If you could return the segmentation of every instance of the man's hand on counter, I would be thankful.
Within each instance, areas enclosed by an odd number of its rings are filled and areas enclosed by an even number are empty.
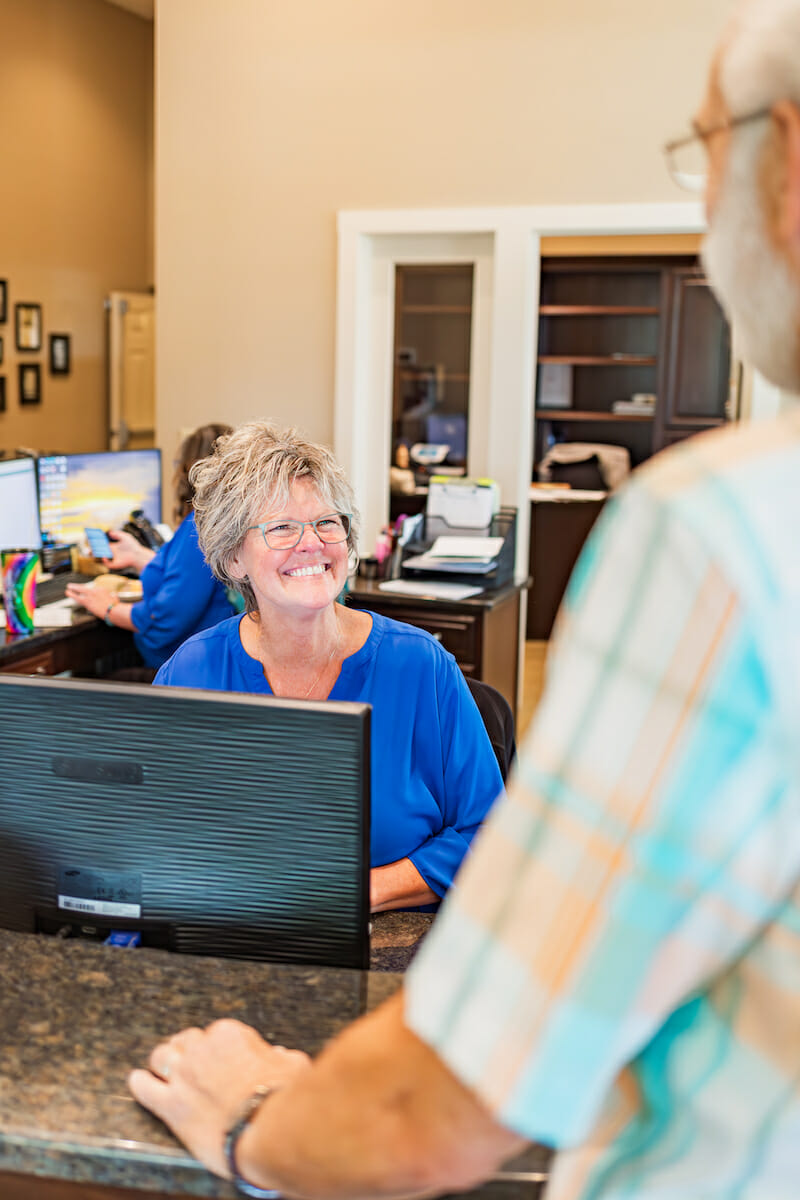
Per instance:
[[[278,1089],[311,1067],[311,1059],[303,1052],[269,1044],[252,1028],[238,1021],[226,1019],[215,1022],[206,1029],[188,1028],[156,1046],[149,1058],[149,1070],[134,1070],[129,1077],[129,1086],[135,1098],[164,1121],[195,1157],[218,1175],[229,1175],[223,1152],[224,1139],[246,1100],[261,1085]]]
[[[238,1119],[244,1103],[260,1085],[277,1088],[260,1106],[236,1143],[236,1164],[241,1177],[251,1185],[313,1200],[356,1200],[360,1197],[411,1197],[475,1187],[501,1163],[522,1150],[526,1141],[497,1123],[484,1106],[406,1026],[403,1019],[403,997],[400,991],[377,1009],[356,1021],[325,1047],[312,1065],[306,1055],[269,1046],[251,1029],[234,1021],[221,1021],[205,1031],[188,1030],[153,1050],[149,1071],[134,1071],[128,1079],[135,1098],[162,1119],[197,1158],[217,1174],[228,1176],[223,1150],[225,1134]]]

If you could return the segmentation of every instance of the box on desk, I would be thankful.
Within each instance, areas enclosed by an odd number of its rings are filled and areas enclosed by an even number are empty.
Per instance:
[[[482,589],[495,589],[511,582],[514,574],[516,531],[516,508],[501,508],[489,520],[487,525],[477,530],[475,526],[457,527],[439,515],[426,514],[421,524],[419,537],[404,546],[400,569],[401,578],[469,584]],[[457,563],[444,564],[438,570],[430,562],[429,552],[438,538],[474,538],[477,534],[485,537],[502,539],[499,550],[488,565],[471,565],[460,570]]]

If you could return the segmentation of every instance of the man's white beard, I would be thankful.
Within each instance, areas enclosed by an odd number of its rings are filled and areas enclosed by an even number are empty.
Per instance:
[[[703,245],[702,257],[710,282],[732,325],[739,354],[776,385],[792,392],[800,392],[800,285],[784,260],[773,247],[766,234],[765,219],[757,189],[758,165],[764,129],[740,129],[733,134],[727,166],[713,220]]]

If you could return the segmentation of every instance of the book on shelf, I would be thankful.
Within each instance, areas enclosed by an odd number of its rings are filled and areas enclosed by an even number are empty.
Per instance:
[[[618,414],[652,416],[655,411],[655,396],[650,399],[646,399],[643,397],[615,401],[612,405],[612,412]]]
[[[540,363],[537,370],[538,393],[537,405],[541,408],[552,409],[550,408],[569,409],[572,404],[572,395],[573,373],[571,364],[553,363]]]

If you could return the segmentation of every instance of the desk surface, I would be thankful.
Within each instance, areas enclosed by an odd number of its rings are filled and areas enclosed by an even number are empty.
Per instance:
[[[25,673],[52,674],[68,670],[78,674],[92,674],[97,660],[107,656],[131,654],[134,645],[130,631],[106,625],[82,608],[74,612],[71,625],[47,629],[40,629],[27,636],[15,636],[8,633],[4,626],[0,629],[0,671],[12,671],[18,668]],[[32,663],[32,668],[29,672],[25,664]],[[40,658],[43,663],[35,665]]]
[[[375,602],[380,602],[381,608],[407,608],[410,604],[421,608],[440,609],[470,613],[477,613],[494,609],[504,603],[527,587],[527,581],[520,583],[510,583],[500,588],[490,589],[472,597],[457,601],[431,596],[410,595],[380,590],[380,581],[357,578],[347,595],[361,606],[368,608],[371,599]],[[418,576],[416,581],[425,583]]]
[[[158,1120],[140,1108],[129,1095],[124,1081],[131,1066],[144,1063],[151,1048],[184,1025],[204,1025],[221,1017],[236,1017],[254,1026],[270,1039],[314,1053],[348,1022],[388,997],[400,985],[401,975],[255,963],[170,954],[155,950],[129,950],[0,931],[0,1173],[75,1181],[107,1187],[211,1197],[232,1197],[232,1189],[196,1163]],[[501,1184],[504,1200],[531,1197],[531,1174],[543,1170],[548,1152],[534,1147],[512,1167],[523,1176]],[[431,920],[421,914],[389,914],[395,923],[374,919],[388,942],[410,940]]]

